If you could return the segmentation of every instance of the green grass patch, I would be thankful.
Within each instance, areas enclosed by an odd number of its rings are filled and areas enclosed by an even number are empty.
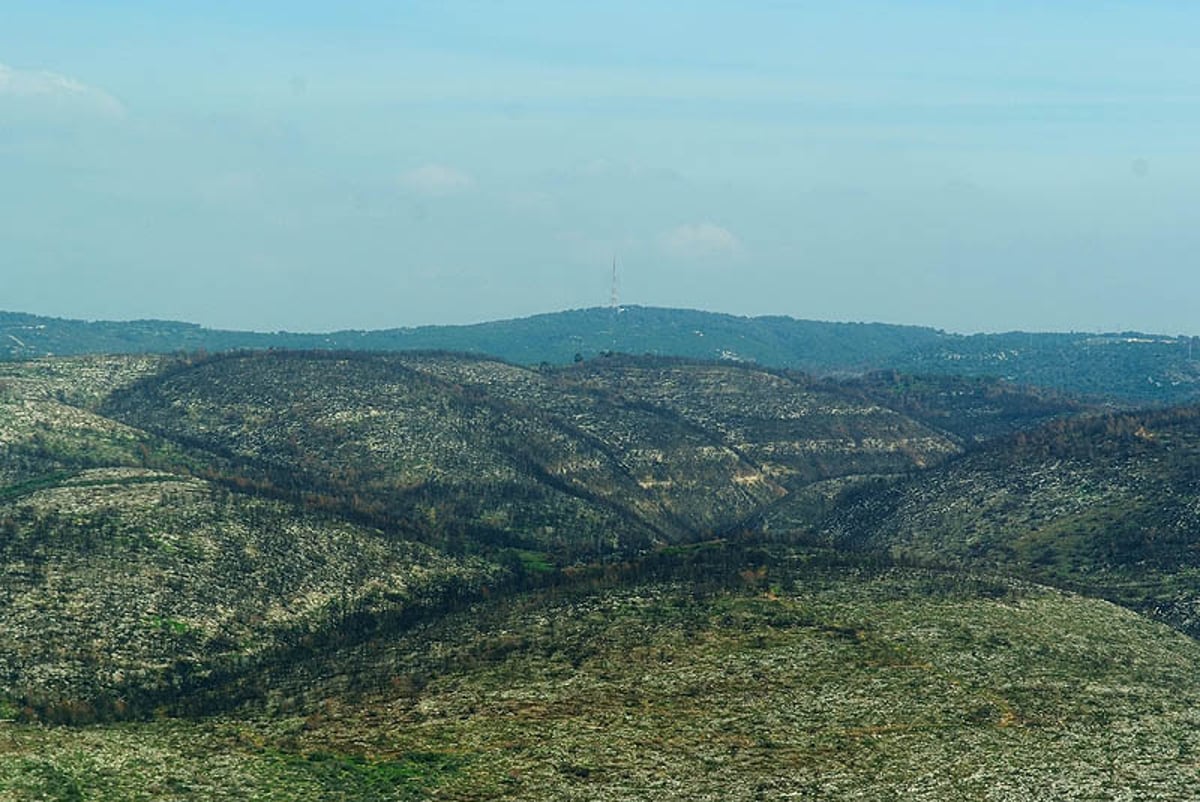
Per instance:
[[[22,482],[0,488],[0,502],[8,501],[32,494],[39,491],[62,485],[65,481],[74,476],[74,472],[54,472]]]
[[[517,562],[523,572],[529,574],[546,574],[554,572],[556,568],[544,552],[521,549],[506,549],[504,554]]]
[[[167,631],[173,634],[179,635],[186,634],[191,628],[187,623],[171,618],[156,616],[152,616],[147,619],[147,624],[152,628]]]
[[[384,760],[367,758],[359,755],[344,755],[321,752],[304,754],[277,753],[276,757],[291,771],[301,774],[306,780],[328,794],[327,798],[352,799],[365,802],[427,798],[428,791],[458,771],[463,761],[459,756],[445,753],[429,752],[412,752],[398,758]]]

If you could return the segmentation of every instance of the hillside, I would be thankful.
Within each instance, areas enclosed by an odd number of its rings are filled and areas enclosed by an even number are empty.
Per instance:
[[[553,370],[532,370],[493,360],[449,354],[411,353],[391,355],[270,352],[181,361],[151,357],[78,357],[5,364],[0,370],[0,633],[17,646],[0,655],[0,704],[39,721],[73,721],[146,715],[148,711],[206,709],[270,692],[258,677],[269,666],[325,644],[367,637],[374,629],[434,616],[485,593],[543,582],[582,560],[616,559],[737,529],[781,498],[821,481],[903,472],[959,452],[955,440],[886,408],[839,394],[839,389],[738,365],[610,359]]]
[[[0,628],[23,647],[0,658],[0,695],[36,719],[77,721],[211,706],[220,695],[267,693],[257,675],[299,647],[363,637],[375,628],[440,613],[496,587],[511,589],[548,581],[583,561],[614,560],[757,526],[766,511],[786,509],[790,526],[812,525],[839,488],[929,466],[961,452],[968,438],[935,429],[877,402],[866,389],[736,364],[613,357],[537,371],[486,358],[423,352],[396,354],[261,352],[183,360],[149,356],[64,358],[0,365],[0,525],[5,603]],[[905,401],[939,420],[947,409],[974,410],[960,417],[990,427],[1019,427],[1075,407],[1038,402],[994,405],[985,411],[957,386],[926,382]]]
[[[206,719],[166,718],[135,724],[56,728],[0,723],[0,787],[13,799],[207,800],[608,799],[745,800],[788,797],[939,800],[1135,798],[1191,800],[1200,789],[1197,770],[1200,649],[1194,641],[1110,604],[1009,581],[922,572],[768,566],[734,553],[727,558],[746,566],[744,578],[720,571],[718,561],[693,566],[693,575],[490,601],[400,634],[386,633],[354,650],[325,652],[318,667],[298,666],[270,706]]]
[[[419,352],[399,354],[275,353],[223,356],[185,365],[119,390],[100,408],[109,417],[174,442],[218,455],[216,475],[376,521],[397,521],[424,534],[428,542],[455,549],[506,546],[545,552],[562,565],[577,558],[690,540],[740,526],[774,500],[813,482],[839,477],[893,473],[933,463],[960,449],[952,439],[893,411],[825,387],[739,365],[603,359],[557,370],[533,370],[493,360]]]
[[[1074,416],[1104,408],[1045,388],[1019,385],[996,379],[950,375],[920,375],[904,374],[894,370],[874,372],[838,381],[839,390],[893,409],[957,439],[965,445],[979,444],[1004,435],[1029,430],[1055,419]]]
[[[839,547],[881,550],[906,561],[953,566],[984,566],[1110,598],[1164,620],[1195,636],[1200,630],[1200,410],[1190,407],[1153,412],[1116,414],[1053,423],[1027,434],[1019,434],[897,485],[865,487],[850,495],[824,528],[824,540]]]
[[[989,380],[882,373],[832,380],[734,362],[615,356],[535,368],[463,354],[319,352],[174,356],[92,356],[0,363],[0,799],[751,799],[767,797],[961,799],[1196,798],[1200,656],[1196,634],[1197,410],[1108,414],[1055,394]]]
[[[478,561],[455,559],[381,533],[303,513],[287,505],[235,495],[202,480],[135,469],[86,470],[0,503],[1,639],[11,646],[0,653],[0,706],[42,721],[65,722],[146,715],[157,709],[186,709],[188,695],[213,684],[231,682],[286,653],[304,638],[346,625],[350,616],[441,603],[444,594],[494,580],[497,571]]]
[[[397,350],[444,350],[483,353],[526,365],[570,363],[577,354],[590,358],[609,351],[709,359],[721,358],[755,360],[764,364],[809,369],[847,369],[889,361],[912,348],[940,341],[944,335],[932,329],[913,326],[805,321],[782,317],[750,318],[690,310],[626,307],[618,313],[606,308],[580,309],[462,326],[429,326],[368,331],[356,330],[320,333],[222,331],[174,321],[82,321],[0,312],[0,353],[15,358],[92,353],[162,353],[271,348],[392,351]]]
[[[1129,404],[1172,404],[1196,398],[1200,385],[1200,361],[1193,358],[1193,338],[1134,333],[1023,333],[957,335],[925,327],[882,324],[809,321],[780,316],[742,317],[700,311],[629,306],[617,311],[604,308],[580,309],[470,325],[314,333],[221,331],[173,321],[88,322],[0,312],[0,358],[25,359],[53,354],[214,352],[266,348],[393,351],[402,350],[449,350],[480,353],[523,365],[570,364],[577,356],[589,359],[607,353],[645,354],[706,360],[751,361],[771,368],[788,368],[819,375],[843,375],[895,369],[906,373],[1001,378],[1019,385],[1037,385],[1091,398]]]

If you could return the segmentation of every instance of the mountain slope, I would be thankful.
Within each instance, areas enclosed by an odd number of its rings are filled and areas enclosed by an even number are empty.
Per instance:
[[[608,352],[756,362],[767,366],[833,375],[888,369],[921,374],[999,377],[1018,384],[1037,385],[1122,403],[1182,403],[1200,393],[1200,361],[1193,359],[1194,338],[1132,333],[1022,333],[956,335],[925,327],[867,323],[841,323],[798,320],[782,316],[742,317],[700,311],[629,306],[618,311],[603,308],[581,309],[464,326],[437,326],[312,334],[221,331],[172,321],[86,322],[0,312],[0,355],[20,359],[52,354],[107,353],[167,353],[270,348],[385,351],[427,349],[477,352],[526,365],[570,363],[576,356],[591,358]]]
[[[893,486],[865,487],[852,494],[824,528],[826,541],[844,548],[880,549],[897,558],[927,563],[979,566],[1016,573],[1110,598],[1163,619],[1191,634],[1200,634],[1200,436],[1200,409],[1190,407],[1151,412],[1117,414],[1057,422],[968,454],[921,476]]]
[[[953,437],[965,445],[978,444],[1001,436],[1032,429],[1055,419],[1074,416],[1102,408],[1045,388],[1018,385],[995,379],[949,375],[912,375],[893,371],[874,372],[838,381],[839,389],[890,408]]]
[[[740,366],[645,360],[611,360],[549,372],[453,354],[363,355],[264,353],[179,361],[142,357],[83,357],[6,365],[0,418],[0,634],[16,647],[0,654],[0,702],[41,720],[72,721],[146,715],[151,710],[210,710],[270,694],[269,667],[312,650],[439,614],[482,594],[554,580],[555,568],[598,557],[628,557],[655,546],[692,541],[739,526],[781,497],[822,479],[903,471],[957,452],[953,441],[884,407],[845,399],[835,389]]]
[[[885,408],[847,398],[836,391],[746,367],[638,360],[603,360],[560,370],[535,371],[492,360],[441,354],[375,354],[268,353],[220,357],[186,365],[119,390],[101,407],[106,415],[180,444],[222,455],[222,475],[242,477],[275,492],[293,492],[349,512],[404,522],[436,543],[480,542],[551,551],[561,559],[687,540],[737,526],[786,492],[831,477],[894,472],[932,463],[959,449],[949,438]]]
[[[737,364],[612,357],[540,370],[458,354],[258,353],[173,360],[95,357],[0,365],[0,797],[18,799],[749,799],[790,795],[862,799],[1196,797],[1200,658],[1197,642],[1128,608],[1195,632],[1200,410],[1100,415],[1055,397],[988,382],[883,376],[833,382]],[[974,440],[1075,411],[1084,415],[981,444]]]
[[[274,660],[304,637],[347,626],[350,618],[440,603],[449,588],[471,589],[495,579],[496,572],[480,561],[453,559],[417,544],[309,514],[280,503],[235,495],[202,480],[136,469],[86,470],[0,504],[0,640],[11,645],[0,654],[0,703],[27,710],[26,716],[49,721],[88,721],[95,718],[145,716],[156,708],[188,708],[188,696],[215,683],[228,683]]]
[[[632,799],[745,800],[788,797],[939,800],[1135,798],[1193,800],[1200,788],[1194,757],[1200,747],[1200,649],[1194,641],[1110,604],[1009,581],[923,572],[769,567],[729,554],[748,569],[747,578],[697,565],[708,581],[630,581],[585,592],[540,593],[482,604],[397,635],[323,655],[321,671],[305,677],[294,706],[284,698],[266,710],[200,720],[170,719],[116,727],[48,728],[0,722],[0,786],[10,798],[201,799]]]

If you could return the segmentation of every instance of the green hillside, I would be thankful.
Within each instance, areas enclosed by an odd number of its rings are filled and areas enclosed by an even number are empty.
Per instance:
[[[1164,620],[1193,635],[1200,634],[1200,538],[1200,410],[1190,407],[1162,411],[1116,414],[1053,423],[1027,434],[1019,434],[898,485],[863,487],[850,495],[825,527],[824,538],[838,546],[881,550],[904,560],[953,566],[984,566],[1110,598]]]
[[[270,695],[263,672],[305,653],[433,616],[487,594],[543,584],[581,562],[620,559],[741,529],[779,499],[823,481],[903,472],[959,452],[954,440],[889,409],[840,394],[840,389],[737,365],[612,359],[555,370],[534,370],[486,359],[428,352],[387,355],[271,352],[179,360],[144,357],[75,357],[4,365],[0,415],[0,563],[4,567],[0,631],[14,647],[0,658],[0,701],[32,720],[76,722],[224,708],[238,699]]]
[[[368,611],[376,615],[441,602],[443,596],[494,581],[497,570],[477,561],[451,558],[424,547],[373,531],[308,514],[284,504],[235,495],[202,480],[135,469],[100,469],[80,472],[0,503],[0,563],[5,567],[0,634],[7,645],[0,663],[0,703],[28,718],[52,722],[86,722],[101,718],[143,717],[159,709],[188,709],[190,695],[218,683],[229,683],[286,654],[299,644]]]
[[[909,571],[752,567],[741,577],[695,581],[626,582],[583,592],[527,595],[484,604],[397,636],[383,636],[351,652],[326,654],[320,672],[305,676],[306,699],[281,696],[272,707],[205,719],[170,718],[137,724],[55,728],[0,723],[0,786],[11,799],[399,800],[412,799],[735,799],[787,798],[960,800],[1137,798],[1191,800],[1200,789],[1197,769],[1200,650],[1194,641],[1112,605],[1009,581]]]
[[[272,348],[370,351],[445,350],[481,353],[523,365],[568,364],[578,357],[590,359],[606,353],[684,357],[703,360],[748,361],[775,368],[787,368],[823,375],[843,375],[895,369],[906,373],[1001,378],[1019,385],[1036,385],[1103,400],[1137,404],[1172,404],[1196,398],[1200,380],[1200,362],[1193,358],[1194,338],[1134,333],[1023,333],[959,335],[924,327],[868,323],[805,321],[782,316],[744,317],[692,310],[628,306],[619,310],[594,307],[470,325],[315,333],[219,331],[174,321],[88,322],[0,312],[0,358],[25,359],[53,354],[213,352]]]
[[[0,364],[0,799],[27,800],[761,799],[1057,799],[1196,798],[1200,648],[1196,642],[1197,410],[1109,414],[1049,392],[991,380],[880,373],[826,380],[734,362],[615,356],[534,368],[460,353],[269,352],[184,357],[88,356]]]
[[[174,442],[216,454],[214,478],[242,483],[383,524],[390,521],[423,532],[428,542],[455,549],[504,546],[548,552],[556,562],[689,540],[738,527],[776,499],[813,482],[838,477],[898,472],[933,463],[960,449],[950,438],[880,405],[852,398],[838,389],[739,365],[603,359],[556,370],[532,370],[491,359],[432,354],[276,353],[223,356],[182,365],[116,392],[101,408],[109,417]]]

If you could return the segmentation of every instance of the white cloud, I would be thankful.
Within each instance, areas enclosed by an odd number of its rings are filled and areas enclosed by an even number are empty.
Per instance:
[[[683,224],[663,232],[659,237],[659,244],[663,251],[672,256],[687,259],[699,259],[734,255],[742,248],[739,240],[730,230],[710,222]]]
[[[101,89],[91,86],[71,77],[48,71],[17,69],[0,63],[0,101],[15,100],[42,105],[79,109],[115,117],[124,116],[124,107],[115,97]]]
[[[427,164],[409,171],[401,176],[401,184],[411,190],[423,195],[435,197],[449,196],[468,190],[474,186],[474,181],[468,174],[451,167],[435,164]]]

